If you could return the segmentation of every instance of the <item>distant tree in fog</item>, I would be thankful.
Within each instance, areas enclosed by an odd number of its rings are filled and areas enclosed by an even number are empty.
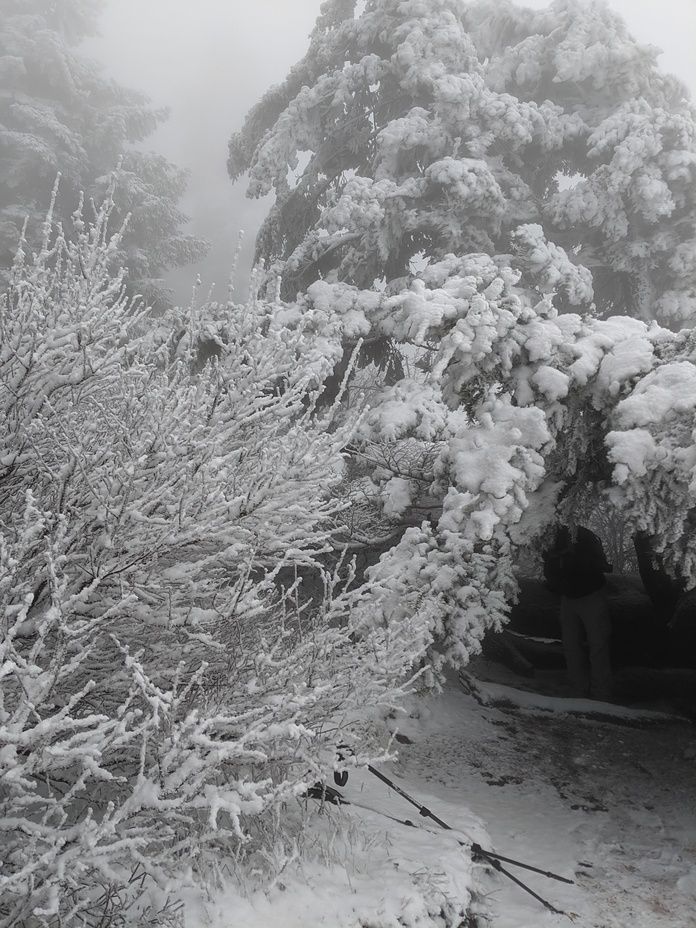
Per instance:
[[[8,268],[14,255],[24,221],[28,221],[27,239],[31,248],[37,247],[45,214],[57,173],[62,176],[55,214],[69,236],[81,190],[101,201],[110,185],[110,174],[120,166],[114,224],[130,213],[129,228],[122,241],[118,263],[126,265],[129,292],[142,294],[149,302],[166,303],[168,295],[161,279],[168,269],[199,260],[207,250],[203,242],[180,231],[187,218],[176,206],[186,187],[186,173],[161,156],[133,149],[166,117],[166,111],[152,108],[146,96],[101,76],[99,65],[75,51],[81,40],[96,33],[101,0],[0,0],[0,268]]]

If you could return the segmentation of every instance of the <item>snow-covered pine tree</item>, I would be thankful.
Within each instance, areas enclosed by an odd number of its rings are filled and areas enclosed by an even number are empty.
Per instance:
[[[284,325],[280,304],[205,305],[155,319],[135,310],[110,268],[121,241],[110,234],[114,205],[110,199],[92,224],[74,215],[75,238],[52,237],[50,216],[39,253],[31,261],[20,251],[0,307],[0,667],[0,920],[1,928],[165,924],[183,886],[213,882],[224,864],[244,884],[263,853],[277,855],[297,836],[300,794],[332,769],[336,740],[352,737],[345,724],[369,707],[394,703],[427,641],[427,629],[373,630],[361,618],[360,595],[346,592],[318,560],[329,545],[343,504],[331,492],[343,470],[341,450],[351,436],[351,426],[337,427],[330,414],[314,415],[315,398],[330,367],[325,339],[317,344],[302,324]],[[280,578],[311,569],[322,579],[311,603]],[[203,352],[218,356],[202,367]]]
[[[523,284],[535,292],[554,291],[556,305],[591,307],[593,299],[601,310],[680,324],[696,316],[696,272],[688,256],[693,254],[695,134],[693,112],[683,85],[656,67],[656,49],[637,45],[618,16],[601,2],[559,2],[539,12],[502,0],[467,3],[459,0],[368,1],[361,16],[353,18],[355,3],[329,0],[318,20],[305,58],[251,110],[244,128],[230,140],[229,170],[233,178],[249,170],[251,196],[274,189],[277,199],[258,238],[258,256],[282,269],[287,294],[303,291],[319,276],[368,289],[381,280],[392,293],[413,277],[419,258],[437,261],[449,253],[502,255],[523,272]],[[556,246],[573,257],[564,261]]]
[[[427,615],[438,643],[430,655],[436,667],[444,659],[460,664],[477,648],[486,627],[499,625],[515,588],[510,544],[537,544],[562,490],[615,478],[624,504],[630,478],[645,489],[645,477],[626,464],[624,405],[647,373],[675,349],[675,335],[646,323],[655,319],[675,329],[694,322],[696,310],[695,216],[696,121],[684,87],[656,67],[656,50],[637,45],[618,16],[601,2],[557,2],[540,12],[496,0],[369,0],[358,15],[355,0],[327,0],[303,60],[255,106],[230,144],[230,176],[249,171],[252,197],[275,190],[275,202],[258,237],[258,253],[316,326],[341,331],[349,350],[360,339],[374,353],[395,343],[410,365],[391,362],[386,387],[374,399],[361,436],[369,442],[421,439],[437,452],[430,491],[443,503],[441,517],[411,528],[373,573],[381,586],[382,618]],[[662,470],[654,458],[654,480],[669,485],[657,507],[631,506],[636,525],[653,535],[676,513],[687,513],[694,493],[686,471]],[[379,468],[383,496],[392,510],[405,509],[418,483]],[[690,577],[691,536],[677,516],[675,558]],[[604,438],[617,425],[624,438]]]
[[[56,211],[68,235],[81,191],[101,202],[110,184],[110,174],[121,165],[114,221],[120,224],[128,213],[132,217],[120,246],[119,262],[128,269],[128,290],[165,305],[169,297],[161,279],[168,269],[200,260],[207,247],[202,241],[180,231],[187,218],[177,207],[186,185],[186,173],[158,155],[135,149],[166,116],[166,111],[153,109],[145,95],[103,78],[98,64],[79,54],[78,44],[96,31],[101,3],[97,0],[2,0],[0,7],[0,251],[0,270],[6,283],[5,272],[12,262],[23,225],[28,218],[27,238],[31,248],[38,248],[46,208],[57,173],[63,176]]]

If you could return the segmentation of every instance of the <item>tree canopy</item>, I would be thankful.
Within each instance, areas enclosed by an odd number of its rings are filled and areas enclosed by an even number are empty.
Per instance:
[[[347,346],[397,344],[405,364],[393,364],[363,423],[363,441],[394,445],[416,439],[432,448],[429,490],[443,507],[430,521],[411,528],[372,573],[382,586],[382,616],[394,619],[422,610],[430,616],[437,652],[455,663],[465,661],[487,627],[501,622],[516,587],[511,564],[516,545],[540,545],[546,526],[593,483],[605,489],[638,529],[653,537],[674,571],[696,580],[692,520],[696,505],[692,453],[694,359],[691,330],[696,311],[696,121],[685,87],[656,67],[656,50],[636,44],[621,20],[604,3],[558,0],[542,12],[492,0],[368,0],[359,15],[352,0],[325,2],[304,59],[255,106],[230,144],[229,170],[233,178],[248,170],[252,197],[274,190],[277,198],[258,237],[258,256],[283,282],[283,295],[318,329]],[[387,473],[376,477],[384,503],[402,512],[422,490],[409,472]]]
[[[258,255],[282,272],[287,296],[303,290],[316,278],[343,281],[364,289],[381,280],[393,292],[414,275],[414,260],[474,252],[497,255],[522,272],[522,283],[534,292],[553,292],[558,308],[569,305],[681,324],[696,314],[696,273],[693,262],[695,128],[684,86],[657,70],[655,49],[637,45],[618,16],[600,2],[556,3],[541,11],[520,8],[507,1],[368,2],[363,14],[354,19],[355,2],[326,2],[303,60],[251,110],[243,129],[230,140],[230,175],[250,171],[250,196],[275,190],[276,200],[258,239]]]
[[[182,233],[181,228],[187,219],[176,206],[186,186],[186,173],[161,156],[135,149],[166,116],[166,111],[153,108],[145,95],[103,78],[98,65],[77,52],[78,43],[96,31],[101,3],[96,0],[28,0],[1,0],[0,7],[0,267],[7,269],[13,260],[23,223],[28,220],[27,240],[32,248],[40,247],[41,229],[57,173],[62,178],[54,215],[69,233],[81,193],[100,202],[110,186],[110,175],[118,169],[120,178],[114,218],[114,233],[127,214],[131,216],[128,230],[120,244],[119,263],[128,269],[128,290],[142,294],[149,302],[168,301],[162,278],[166,270],[198,260],[207,249],[202,241]]]

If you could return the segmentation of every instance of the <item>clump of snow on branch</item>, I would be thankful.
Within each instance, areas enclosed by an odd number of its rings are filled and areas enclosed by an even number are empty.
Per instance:
[[[696,547],[692,523],[696,494],[696,456],[693,443],[696,432],[696,367],[691,350],[652,368],[617,405],[610,418],[612,428],[606,439],[620,497],[637,526],[656,535],[658,549],[671,569],[692,587],[696,579]]]
[[[569,302],[574,305],[591,303],[593,298],[592,275],[587,269],[572,262],[562,248],[546,240],[542,226],[538,224],[527,224],[519,227],[514,236],[528,273],[535,281],[541,293],[555,293],[562,290],[567,296]]]

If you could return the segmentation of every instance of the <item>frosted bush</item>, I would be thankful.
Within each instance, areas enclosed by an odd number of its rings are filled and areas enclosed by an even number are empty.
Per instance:
[[[352,618],[353,599],[318,560],[330,549],[343,504],[331,491],[342,478],[343,450],[354,428],[314,408],[329,366],[324,351],[302,326],[284,327],[282,307],[262,303],[203,305],[155,319],[123,296],[121,275],[110,265],[119,240],[109,230],[110,201],[89,224],[76,215],[77,240],[69,241],[47,221],[41,253],[30,259],[20,250],[0,311],[0,403],[6,427],[0,440],[0,859],[0,926],[159,924],[176,918],[176,886],[207,883],[225,862],[244,870],[244,859],[267,841],[292,843],[281,810],[332,769],[336,741],[351,738],[346,723],[368,707],[394,704],[417,656],[418,634],[394,636]],[[302,576],[313,570],[320,592],[310,599],[298,589]]]

